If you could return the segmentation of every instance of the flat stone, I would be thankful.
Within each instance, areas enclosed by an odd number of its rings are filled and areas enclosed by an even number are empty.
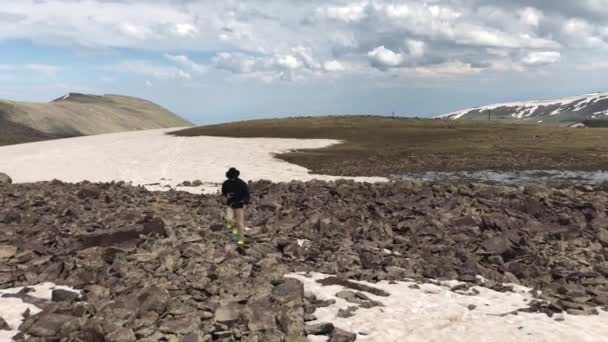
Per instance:
[[[9,259],[13,257],[17,254],[18,250],[16,246],[10,245],[0,245],[0,259]]]
[[[226,303],[222,303],[215,312],[215,319],[217,322],[226,324],[233,323],[239,320],[241,314],[243,309],[243,305],[236,302],[230,302]]]
[[[194,317],[187,317],[181,319],[165,321],[160,324],[159,330],[164,333],[178,334],[183,335],[189,334],[199,329],[200,320]]]
[[[327,336],[333,333],[335,329],[334,325],[331,323],[317,323],[319,324],[308,325],[305,327],[305,331],[307,335],[325,335]]]
[[[107,335],[106,336],[105,338],[107,342],[135,342],[137,339],[132,329],[122,328],[121,328]]]
[[[76,317],[67,315],[51,313],[42,313],[38,318],[27,331],[27,333],[33,336],[40,337],[51,337],[55,336],[61,328],[63,324],[72,320],[76,320]]]
[[[79,293],[72,291],[61,289],[56,289],[52,291],[52,301],[57,302],[71,302],[76,300],[80,297]]]
[[[338,328],[335,328],[335,329],[329,340],[329,342],[352,342],[356,341],[357,336],[353,333],[342,330]]]

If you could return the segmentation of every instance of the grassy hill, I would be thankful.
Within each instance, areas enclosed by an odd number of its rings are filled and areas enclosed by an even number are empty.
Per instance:
[[[554,169],[591,170],[608,169],[608,129],[580,129],[519,124],[503,124],[463,121],[420,119],[395,119],[371,116],[347,116],[343,117],[310,117],[247,121],[193,128],[171,133],[180,136],[201,136],[304,138],[323,138],[343,140],[344,143],[320,150],[296,151],[277,156],[283,160],[301,165],[319,173],[348,176],[386,176],[408,172],[436,171]]]
[[[149,101],[132,97],[113,95],[100,96],[72,93],[48,103],[19,102],[0,100],[0,133],[0,145],[11,144],[51,139],[61,137],[67,137],[147,129],[191,126],[190,123],[171,112]]]

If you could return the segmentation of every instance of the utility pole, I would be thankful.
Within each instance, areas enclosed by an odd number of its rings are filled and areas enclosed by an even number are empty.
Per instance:
[[[488,110],[488,121],[491,121],[491,110]]]
[[[393,110],[392,115],[392,119],[395,120],[395,113]]]

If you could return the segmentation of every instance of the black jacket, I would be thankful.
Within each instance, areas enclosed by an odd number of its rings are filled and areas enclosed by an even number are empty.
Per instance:
[[[245,204],[249,203],[250,197],[248,186],[244,181],[239,178],[229,179],[224,182],[222,186],[222,195],[227,198],[227,205],[233,208],[243,208]]]

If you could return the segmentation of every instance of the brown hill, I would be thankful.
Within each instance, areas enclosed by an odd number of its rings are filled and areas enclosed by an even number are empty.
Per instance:
[[[14,144],[58,138],[147,129],[154,129],[191,126],[189,122],[160,106],[145,100],[128,96],[108,95],[101,96],[71,93],[48,103],[17,102],[0,100],[0,145]]]

